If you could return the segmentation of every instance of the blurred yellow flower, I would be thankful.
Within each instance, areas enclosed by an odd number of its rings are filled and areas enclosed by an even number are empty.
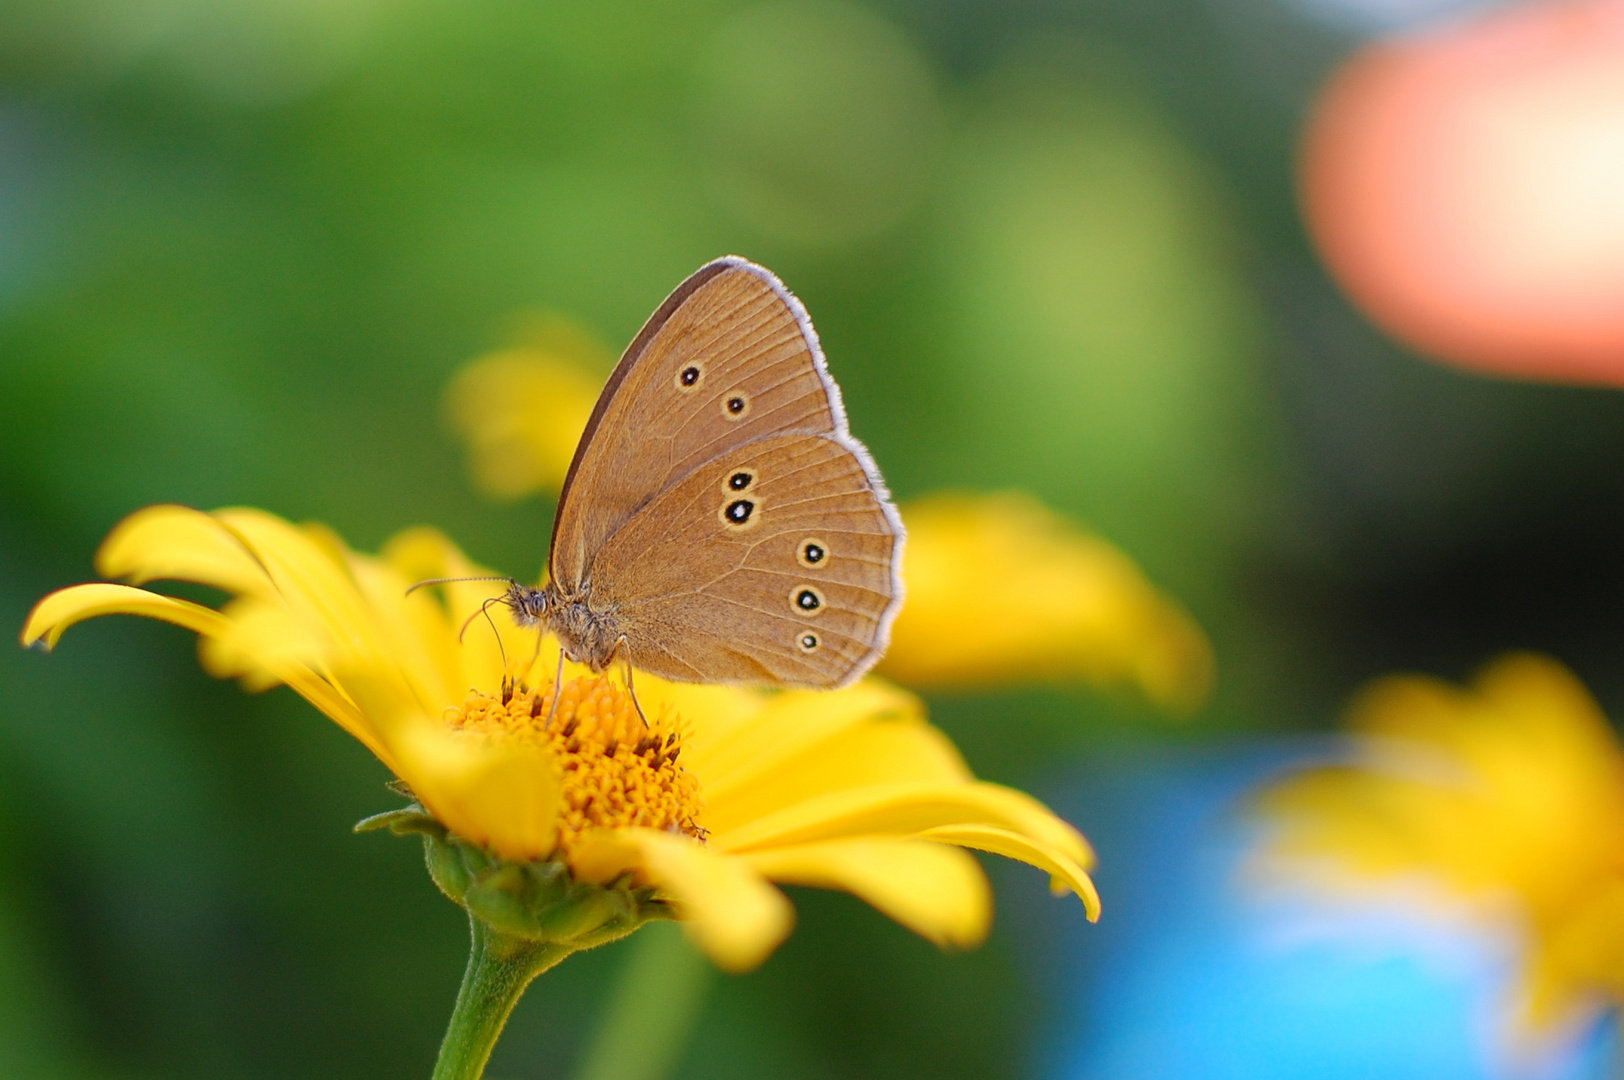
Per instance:
[[[1199,705],[1210,689],[1214,669],[1211,646],[1194,620],[1175,601],[1156,590],[1127,556],[1104,541],[1082,531],[1028,495],[1005,493],[988,495],[942,494],[907,504],[902,513],[909,532],[905,566],[906,599],[880,671],[904,683],[921,686],[1006,684],[1024,680],[1079,678],[1099,686],[1131,685],[1162,706],[1185,709]]]
[[[488,584],[443,585],[444,605],[427,591],[405,594],[413,580],[483,573],[439,532],[417,528],[394,538],[379,558],[354,552],[321,526],[300,528],[260,510],[234,509],[211,513],[159,505],[136,513],[113,529],[97,557],[100,572],[140,583],[162,578],[202,582],[232,594],[219,610],[123,584],[93,583],[58,590],[37,604],[23,631],[23,643],[53,646],[67,627],[88,617],[121,612],[166,620],[197,631],[205,669],[257,689],[285,683],[365,744],[449,831],[510,861],[561,860],[579,882],[633,881],[656,890],[718,964],[737,971],[758,964],[790,930],[792,909],[771,881],[849,890],[933,942],[966,947],[981,941],[990,920],[990,890],[968,847],[1020,859],[1048,872],[1057,891],[1075,891],[1095,918],[1099,901],[1086,871],[1094,857],[1079,833],[1023,792],[976,781],[946,737],[929,725],[916,697],[874,679],[827,693],[668,684],[644,675],[637,680],[638,699],[652,722],[645,729],[624,689],[604,678],[577,675],[565,682],[554,711],[550,678],[555,652],[513,625],[500,605],[491,610],[492,626],[470,630],[459,645],[458,627],[491,596]]]
[[[561,487],[576,447],[600,391],[610,358],[606,349],[586,331],[561,316],[532,316],[522,336],[526,343],[490,353],[466,365],[453,378],[445,393],[448,420],[466,446],[476,486],[494,496],[510,500]]]
[[[1336,893],[1364,895],[1431,882],[1444,909],[1496,924],[1508,919],[1526,941],[1517,1004],[1527,1033],[1548,1032],[1588,1018],[1599,1006],[1624,1004],[1624,752],[1593,699],[1567,668],[1545,657],[1516,653],[1493,662],[1465,689],[1430,678],[1405,676],[1382,679],[1367,690],[1351,711],[1358,755],[1352,764],[1312,769],[1265,792],[1260,805],[1271,831],[1258,864],[1265,872]]]
[[[1185,712],[1201,704],[1211,689],[1214,673],[1213,649],[1198,625],[1176,601],[1157,590],[1128,557],[1105,541],[1082,531],[1028,495],[941,494],[902,506],[909,539],[904,563],[905,599],[881,672],[906,684],[923,687],[982,687],[1042,680],[1082,680],[1100,687],[1133,687],[1159,706]],[[512,350],[477,360],[455,376],[447,395],[457,428],[469,446],[475,484],[491,495],[508,498],[560,487],[602,381],[569,349],[549,351]]]

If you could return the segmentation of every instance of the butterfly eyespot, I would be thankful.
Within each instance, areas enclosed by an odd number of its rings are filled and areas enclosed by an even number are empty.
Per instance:
[[[827,546],[818,538],[808,538],[801,543],[797,549],[796,557],[798,562],[803,566],[809,568],[818,568],[825,562],[828,556]]]
[[[816,651],[820,646],[821,643],[817,635],[809,632],[798,635],[796,639],[796,645],[802,652],[809,653]]]
[[[680,370],[677,377],[677,385],[679,390],[686,390],[695,387],[701,379],[703,373],[701,368],[696,365],[688,365]]]
[[[723,416],[730,420],[738,420],[744,418],[750,412],[750,401],[744,394],[731,394],[723,400]]]
[[[725,524],[735,528],[744,528],[751,524],[756,504],[749,499],[738,499],[729,503],[723,508],[721,515]]]
[[[803,614],[812,616],[824,607],[824,598],[818,590],[810,586],[802,585],[792,591],[790,599],[793,608]]]
[[[734,491],[742,491],[748,488],[756,478],[753,472],[741,470],[732,474],[728,479],[727,484],[728,489]]]

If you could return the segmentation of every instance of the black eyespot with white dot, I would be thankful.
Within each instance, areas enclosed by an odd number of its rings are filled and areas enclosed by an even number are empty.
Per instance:
[[[813,633],[808,632],[799,634],[796,638],[796,645],[803,653],[810,653],[815,651],[819,648],[821,643],[817,635]]]
[[[746,471],[740,471],[732,474],[728,480],[728,487],[734,491],[742,491],[749,487],[755,478],[753,473]]]
[[[742,393],[735,392],[727,395],[722,401],[722,414],[727,419],[736,421],[742,419],[750,413],[750,398]]]
[[[801,565],[810,568],[816,568],[825,562],[828,556],[828,550],[821,540],[815,539],[807,539],[802,542],[797,551],[797,559]]]
[[[723,513],[727,522],[735,526],[742,526],[749,523],[756,505],[751,501],[746,499],[739,499],[728,504]]]
[[[702,368],[694,363],[681,368],[677,376],[676,383],[678,390],[690,390],[700,383],[703,373]]]
[[[793,608],[802,614],[810,616],[819,612],[824,607],[824,598],[818,590],[808,585],[802,585],[795,588],[791,594],[791,603]]]

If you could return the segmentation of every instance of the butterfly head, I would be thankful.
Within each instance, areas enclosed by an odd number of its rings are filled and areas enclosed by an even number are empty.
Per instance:
[[[546,588],[535,588],[511,581],[508,590],[500,601],[509,608],[515,623],[521,627],[528,628],[539,626],[545,622],[551,605],[550,591]]]

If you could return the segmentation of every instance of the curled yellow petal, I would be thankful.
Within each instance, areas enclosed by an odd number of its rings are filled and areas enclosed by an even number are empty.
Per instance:
[[[608,353],[584,332],[555,320],[535,345],[499,351],[470,363],[455,376],[447,389],[447,412],[451,425],[467,446],[470,466],[477,487],[499,498],[515,498],[561,487],[578,442],[600,391]]]
[[[786,898],[746,862],[701,845],[690,838],[644,828],[599,830],[585,838],[570,860],[575,872],[585,880],[604,882],[631,871],[673,901],[693,940],[720,966],[730,971],[745,971],[758,966],[787,935],[793,924],[793,911]]]
[[[902,683],[920,686],[993,686],[1037,679],[1079,679],[1101,687],[1132,686],[1163,707],[1189,710],[1206,698],[1215,666],[1209,642],[1188,612],[1155,588],[1127,556],[1101,539],[1085,533],[1026,494],[1004,493],[992,495],[938,495],[903,507],[909,538],[905,568],[906,598],[880,671]]]
[[[1027,835],[1081,863],[1091,859],[1092,853],[1078,832],[1029,796],[1015,790],[988,783],[942,785],[883,785],[838,791],[813,798],[712,836],[712,845],[735,852],[866,835],[897,838],[910,838],[928,829],[969,824],[989,824]]]
[[[754,774],[750,783],[720,790],[706,786],[707,820],[713,829],[723,832],[816,797],[840,790],[902,784],[931,785],[969,784],[974,778],[947,736],[916,717],[881,716],[844,728],[795,755],[768,763],[773,766]]]
[[[876,680],[866,680],[835,691],[790,690],[765,697],[748,724],[741,724],[725,733],[726,737],[706,739],[707,732],[696,729],[689,745],[690,766],[705,784],[709,799],[722,798],[737,789],[756,786],[757,779],[794,761],[808,750],[856,726],[878,720],[921,721],[925,708],[916,696]]]
[[[1097,921],[1101,913],[1101,902],[1096,886],[1086,871],[1086,865],[1092,865],[1092,858],[1083,864],[1011,830],[985,825],[958,825],[933,828],[919,833],[920,838],[980,850],[1021,861],[1050,873],[1052,887],[1059,893],[1070,891],[1076,894],[1083,903],[1089,921]]]
[[[226,629],[226,621],[218,612],[191,602],[164,596],[130,586],[108,583],[91,583],[62,589],[48,595],[35,606],[26,620],[20,640],[25,647],[42,643],[46,649],[53,648],[67,629],[80,621],[108,614],[128,614],[157,619],[182,626],[204,635],[218,635]]]
[[[96,567],[104,576],[126,578],[138,584],[160,579],[192,580],[235,593],[266,592],[271,586],[267,574],[244,543],[211,514],[176,505],[158,505],[139,510],[122,520],[103,542],[96,556]]]
[[[942,947],[970,948],[982,943],[993,913],[990,890],[980,865],[966,853],[941,844],[904,840],[852,839],[776,848],[742,856],[759,872],[781,883],[845,890],[865,900],[891,918]]]

